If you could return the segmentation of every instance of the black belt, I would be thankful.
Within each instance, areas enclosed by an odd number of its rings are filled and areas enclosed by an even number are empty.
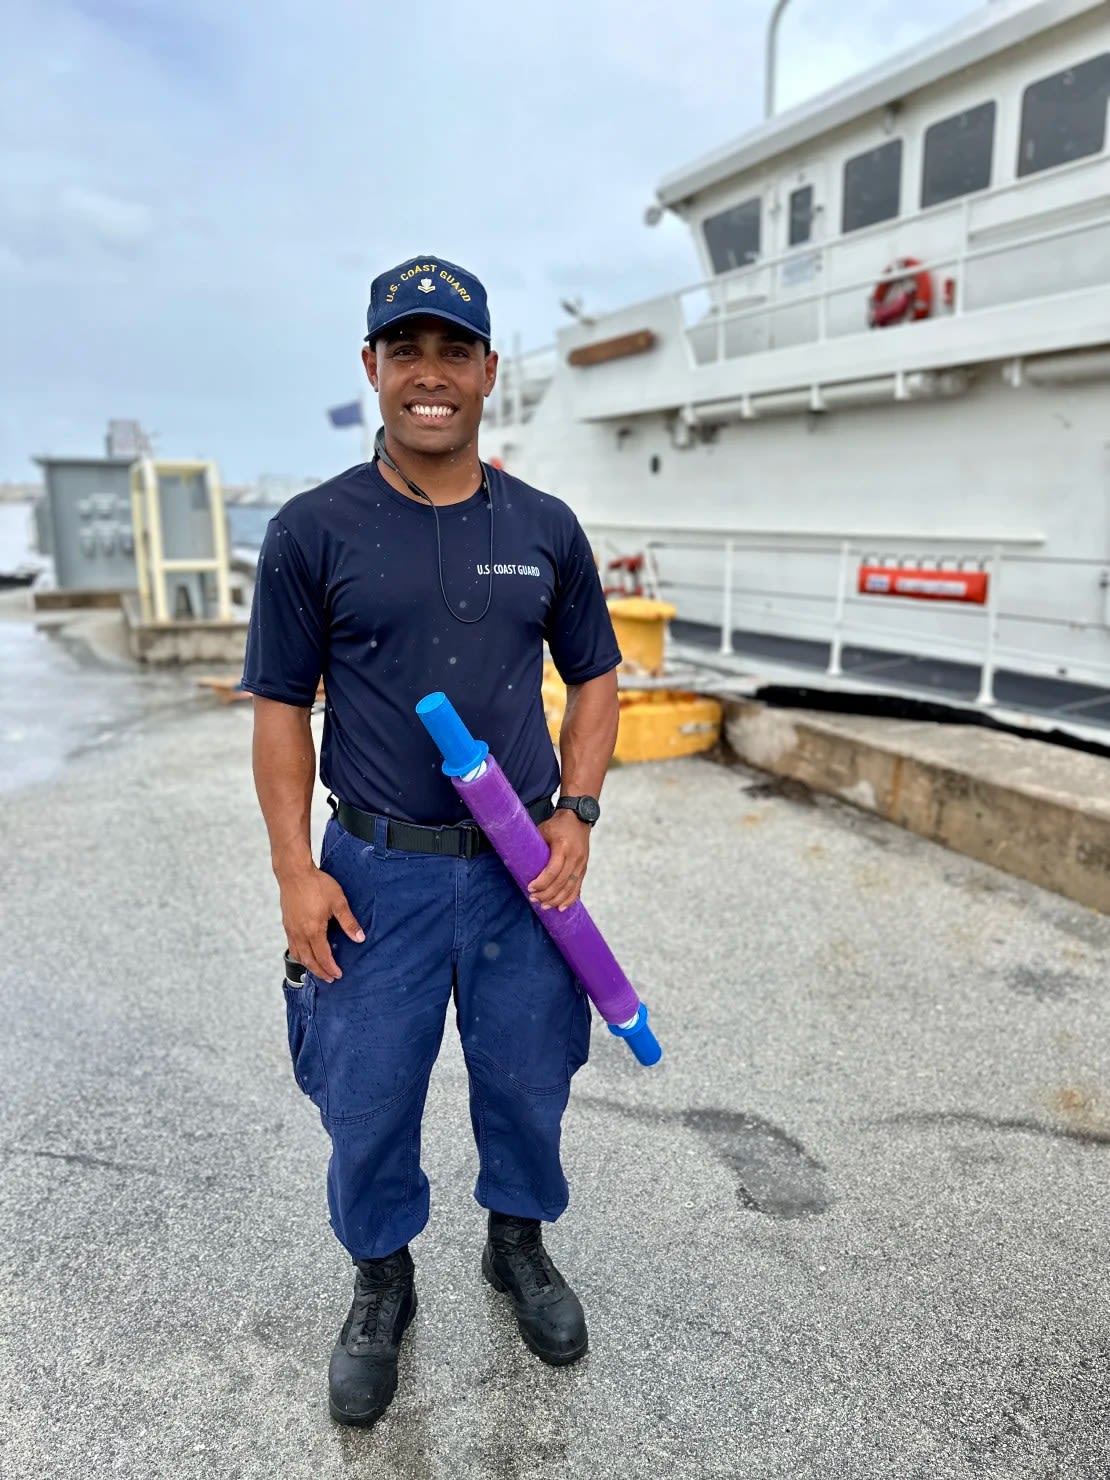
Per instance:
[[[474,822],[469,821],[455,826],[422,826],[387,818],[386,846],[393,849],[469,859],[492,848],[490,841]],[[374,842],[379,815],[364,811],[330,796],[329,803],[337,820],[346,831],[366,842]],[[553,816],[555,809],[548,797],[527,805],[526,811],[534,823],[540,824]]]

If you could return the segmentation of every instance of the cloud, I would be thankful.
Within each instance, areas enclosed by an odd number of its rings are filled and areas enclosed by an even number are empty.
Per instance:
[[[155,69],[161,80],[169,82],[175,90],[184,87],[209,95],[218,93],[228,84],[241,60],[235,29],[227,24],[227,7],[212,5],[203,0],[189,0],[189,4],[173,0],[87,0],[44,0],[45,4],[60,12],[63,19],[78,19],[121,54],[130,54],[138,63]]]
[[[75,274],[92,282],[119,281],[119,268],[128,267],[156,249],[160,221],[151,201],[131,198],[83,185],[76,177],[64,182],[21,182],[0,169],[0,246],[6,250],[0,265],[0,276],[9,275],[44,283],[71,278]],[[81,175],[76,166],[71,173]]]
[[[661,177],[741,133],[761,118],[766,0],[702,0],[683,9],[666,0],[577,0],[523,10],[516,0],[486,0],[482,7],[386,8],[343,0],[157,0],[8,0],[0,81],[6,112],[20,119],[21,148],[0,156],[0,287],[5,293],[5,356],[0,359],[0,477],[26,477],[32,452],[93,450],[110,416],[136,416],[159,433],[164,452],[216,456],[230,482],[265,468],[319,474],[358,454],[353,440],[328,429],[323,412],[364,385],[358,353],[370,277],[414,252],[435,251],[480,271],[490,291],[496,337],[548,344],[563,317],[559,299],[581,293],[589,310],[604,310],[684,286],[698,275],[689,233],[671,218],[649,231],[642,216]],[[793,0],[781,28],[780,89],[785,104],[920,36],[925,25],[894,0],[863,0],[849,9]],[[943,24],[976,0],[935,0],[928,25]]]
[[[139,202],[126,200],[78,185],[64,187],[59,200],[60,211],[75,223],[85,227],[101,242],[110,247],[130,247],[150,236],[153,224],[153,216],[149,207]]]

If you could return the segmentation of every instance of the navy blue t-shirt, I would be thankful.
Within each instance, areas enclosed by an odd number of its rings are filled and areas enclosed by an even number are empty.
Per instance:
[[[288,502],[270,522],[260,554],[242,684],[256,695],[301,707],[311,706],[321,676],[327,693],[319,776],[334,795],[364,810],[422,824],[455,823],[467,812],[441,768],[441,758],[413,710],[421,696],[443,689],[475,736],[484,739],[525,803],[552,795],[560,774],[540,699],[544,639],[563,681],[576,685],[614,669],[621,659],[588,540],[567,505],[496,469],[487,469],[492,507],[481,489],[464,502],[439,508],[443,588],[453,609],[466,619],[480,616],[490,590],[490,533],[493,520],[492,599],[485,618],[468,626],[449,613],[442,595],[433,507],[393,490],[374,463],[359,465]]]

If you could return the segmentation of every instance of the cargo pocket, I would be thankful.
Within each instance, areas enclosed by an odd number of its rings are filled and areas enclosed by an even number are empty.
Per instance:
[[[568,1079],[588,1061],[591,1032],[591,1008],[589,999],[580,986],[575,984],[576,1001],[574,1005],[567,1052],[567,1065]]]
[[[327,1108],[326,1080],[315,1019],[316,985],[301,963],[294,961],[286,951],[284,958],[283,992],[286,1006],[288,1040],[295,1080],[304,1094],[309,1097],[323,1114]]]

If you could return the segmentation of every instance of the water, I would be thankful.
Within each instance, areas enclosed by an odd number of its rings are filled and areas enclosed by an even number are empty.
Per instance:
[[[33,550],[34,534],[31,515],[32,506],[29,502],[14,503],[0,503],[0,573],[11,572],[23,564],[42,565],[42,560]]]
[[[181,723],[201,702],[192,671],[149,669],[134,663],[125,652],[121,617],[116,611],[87,612],[61,626],[50,616],[39,626],[32,616],[29,590],[0,591],[0,794],[51,780],[75,758],[94,749],[132,741],[158,723]],[[25,563],[37,566],[50,563],[36,553],[30,503],[0,503],[0,572],[13,571]],[[230,545],[242,553],[258,549],[276,505],[230,505],[227,509]]]
[[[256,550],[261,547],[267,524],[280,506],[274,505],[228,505],[227,510],[230,545],[234,548]]]

